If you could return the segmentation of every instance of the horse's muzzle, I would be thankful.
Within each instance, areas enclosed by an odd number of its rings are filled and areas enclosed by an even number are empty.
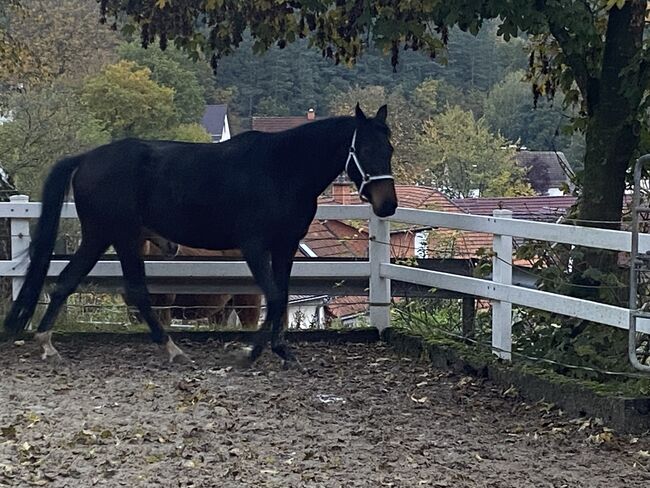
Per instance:
[[[372,206],[373,212],[380,217],[387,217],[393,215],[398,205],[398,202],[393,181],[394,180],[380,180],[372,182],[364,193],[367,193],[368,199]]]
[[[378,209],[373,206],[373,211],[377,216],[382,217],[388,217],[394,214],[396,210],[397,206],[397,202],[384,202]]]

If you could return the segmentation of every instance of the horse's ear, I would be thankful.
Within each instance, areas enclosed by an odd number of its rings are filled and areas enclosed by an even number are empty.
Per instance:
[[[387,105],[385,104],[379,108],[376,114],[375,119],[383,123],[385,123],[387,118]]]
[[[357,119],[364,121],[366,120],[366,117],[360,107],[359,103],[358,101],[355,107],[355,115]]]

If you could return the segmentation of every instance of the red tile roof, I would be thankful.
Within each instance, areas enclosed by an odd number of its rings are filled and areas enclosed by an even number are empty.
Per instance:
[[[315,220],[311,224],[307,234],[302,242],[319,257],[363,257],[367,256],[368,234],[360,231],[352,226],[340,221],[331,220],[329,221],[319,221]]]
[[[439,258],[445,258],[468,259],[478,257],[480,249],[484,249],[488,251],[492,249],[493,241],[493,234],[450,229],[436,229],[429,232],[429,256]]]
[[[462,211],[456,204],[440,191],[432,187],[411,185],[395,185],[400,207],[454,212],[458,213]]]
[[[327,312],[330,317],[342,319],[355,316],[366,312],[368,308],[368,296],[338,296],[336,297],[332,297],[326,307]]]
[[[486,198],[476,198],[454,199],[453,203],[467,213],[478,215],[492,215],[493,210],[500,209],[513,210],[513,218],[549,222],[554,222],[566,214],[567,210],[576,203],[576,197],[572,196],[530,196],[532,197]]]
[[[309,122],[313,122],[317,118],[309,119],[305,116],[289,116],[285,117],[252,117],[251,129],[264,132],[278,132],[294,128]]]
[[[397,184],[395,188],[400,207],[432,210],[447,211],[459,213],[464,211],[459,207],[450,199],[440,191],[432,187],[412,185],[401,185]],[[351,182],[348,184],[349,190],[349,194],[344,196],[338,195],[331,191],[329,194],[319,197],[319,204],[364,204],[358,197],[358,193],[355,186]]]

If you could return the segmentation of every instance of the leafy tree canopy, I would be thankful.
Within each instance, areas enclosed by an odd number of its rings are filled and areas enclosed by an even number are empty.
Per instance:
[[[515,165],[514,150],[510,148],[503,137],[493,135],[483,119],[476,120],[471,112],[465,111],[458,107],[450,107],[444,112],[425,123],[423,133],[418,138],[418,149],[427,163],[426,172],[422,177],[429,184],[441,189],[450,196],[455,198],[481,195],[485,197],[532,195],[533,191],[525,179],[525,170]]]
[[[49,81],[61,77],[75,78],[79,79],[98,70],[102,66],[115,59],[114,50],[118,42],[118,35],[107,27],[98,23],[96,5],[82,0],[20,0],[20,6],[17,1],[12,0],[6,8],[7,2],[0,2],[0,19],[4,16],[5,22],[0,21],[0,40],[0,46],[4,45],[4,52],[0,51],[0,63],[7,64],[6,69],[0,69],[0,82],[25,85]]]
[[[251,34],[254,51],[261,52],[275,45],[282,47],[303,37],[324,56],[345,63],[353,63],[370,44],[390,53],[393,67],[398,64],[402,50],[421,50],[433,57],[443,57],[452,26],[477,35],[488,19],[498,19],[497,33],[506,41],[525,33],[531,37],[533,47],[529,65],[534,99],[562,90],[566,101],[580,106],[579,126],[586,134],[585,169],[581,179],[583,190],[580,217],[586,221],[609,221],[614,228],[621,217],[626,171],[637,149],[643,124],[647,122],[649,97],[643,97],[650,78],[650,54],[644,34],[647,0],[523,1],[498,0],[459,2],[408,2],[392,0],[323,0],[248,2],[233,0],[198,0],[191,2],[175,2],[171,0],[100,0],[100,10],[105,19],[127,18],[124,28],[133,32],[139,26],[142,42],[147,45],[157,38],[163,47],[171,40],[191,53],[211,52],[215,62],[241,44],[246,30]]]
[[[121,61],[105,68],[101,74],[88,78],[83,87],[82,99],[95,118],[102,123],[104,128],[110,132],[113,139],[130,136],[151,137],[176,124],[176,113],[173,101],[174,89],[161,86],[151,79],[151,70],[141,67],[132,61]]]
[[[561,100],[557,99],[554,101],[540,100],[536,108],[531,96],[529,84],[524,81],[525,73],[521,71],[516,71],[508,74],[504,80],[494,86],[490,91],[485,100],[483,113],[485,119],[492,131],[500,134],[511,141],[516,142],[531,150],[554,150],[564,152],[574,170],[581,167],[584,154],[584,145],[583,136],[577,133],[573,134],[569,133],[566,126],[569,119],[576,114],[562,108]]]
[[[58,83],[41,89],[13,93],[9,100],[13,119],[0,125],[0,152],[2,156],[2,166],[12,176],[19,191],[35,198],[39,196],[42,183],[50,166],[63,156],[82,151],[110,141],[110,134],[94,118],[81,101],[75,88],[66,83]]]
[[[187,69],[175,59],[179,54],[172,49],[168,49],[164,52],[155,46],[145,49],[134,44],[126,44],[119,47],[120,58],[134,62],[143,67],[147,67],[151,72],[151,79],[161,86],[174,89],[173,101],[177,120],[182,123],[190,123],[199,121],[205,109],[204,90],[201,86],[195,73],[196,67],[192,70]]]

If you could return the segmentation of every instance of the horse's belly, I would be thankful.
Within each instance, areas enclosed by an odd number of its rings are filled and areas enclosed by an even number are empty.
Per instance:
[[[172,213],[146,222],[145,226],[165,238],[176,243],[190,247],[219,250],[238,248],[240,240],[236,223],[225,221],[221,218],[206,216],[204,212],[202,218],[198,214],[184,215],[180,213],[174,214]]]

